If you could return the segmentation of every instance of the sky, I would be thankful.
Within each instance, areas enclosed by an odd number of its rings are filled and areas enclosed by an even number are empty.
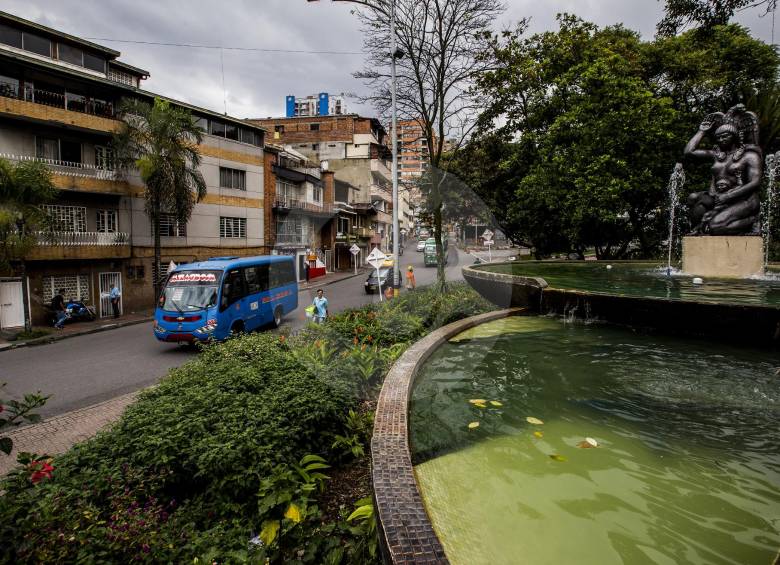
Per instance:
[[[333,94],[362,92],[366,88],[351,74],[363,66],[362,37],[350,5],[344,2],[293,0],[136,0],[132,2],[112,0],[4,0],[2,10],[76,36],[86,38],[119,51],[124,62],[148,70],[152,76],[142,84],[145,89],[218,112],[225,112],[237,118],[284,116],[286,94],[303,96],[324,92]],[[496,23],[496,30],[511,27],[522,17],[531,17],[530,32],[556,29],[555,14],[568,11],[602,26],[620,23],[650,39],[662,14],[662,3],[656,0],[505,0],[507,10]],[[247,48],[351,52],[355,54],[289,53],[165,46],[111,41],[107,39]],[[748,27],[755,36],[771,42],[772,16],[760,17],[761,9],[741,13],[736,21]],[[348,111],[371,115],[372,110],[347,99]]]

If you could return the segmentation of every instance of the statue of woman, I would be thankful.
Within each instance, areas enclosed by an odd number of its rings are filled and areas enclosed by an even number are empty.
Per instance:
[[[763,175],[761,150],[758,146],[758,129],[756,116],[751,112],[746,112],[744,106],[740,104],[731,108],[726,114],[716,113],[707,116],[686,146],[684,155],[699,159],[713,161],[711,183],[707,191],[693,193],[687,198],[694,227],[691,234],[722,235],[758,235],[760,231],[759,219],[760,205],[759,193]],[[702,139],[714,129],[716,147],[709,150],[697,148]],[[746,135],[751,143],[743,142]]]

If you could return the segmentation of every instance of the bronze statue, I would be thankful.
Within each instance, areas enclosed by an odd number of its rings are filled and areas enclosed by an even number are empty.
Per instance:
[[[712,167],[712,180],[708,190],[691,194],[687,199],[693,225],[692,235],[760,235],[760,190],[763,172],[762,152],[758,144],[758,121],[755,113],[746,111],[744,105],[740,104],[733,107],[725,114],[719,112],[710,114],[704,119],[696,133],[685,147],[685,156],[715,161]],[[713,131],[716,145],[713,149],[696,149],[703,138]]]

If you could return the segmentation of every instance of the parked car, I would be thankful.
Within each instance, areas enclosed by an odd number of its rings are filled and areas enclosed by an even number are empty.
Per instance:
[[[417,242],[416,251],[420,252],[424,251],[426,243],[426,239],[422,239]]]
[[[379,291],[379,287],[381,283],[382,291],[386,290],[387,285],[392,283],[392,268],[388,267],[383,267],[379,269],[379,277],[377,277],[377,270],[372,270],[369,274],[365,282],[365,290],[366,294],[371,294]]]

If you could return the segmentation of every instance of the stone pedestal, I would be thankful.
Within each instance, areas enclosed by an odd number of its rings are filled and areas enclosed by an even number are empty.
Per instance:
[[[687,236],[683,238],[682,253],[682,269],[684,273],[701,277],[728,278],[744,278],[763,273],[763,239],[759,236]]]

